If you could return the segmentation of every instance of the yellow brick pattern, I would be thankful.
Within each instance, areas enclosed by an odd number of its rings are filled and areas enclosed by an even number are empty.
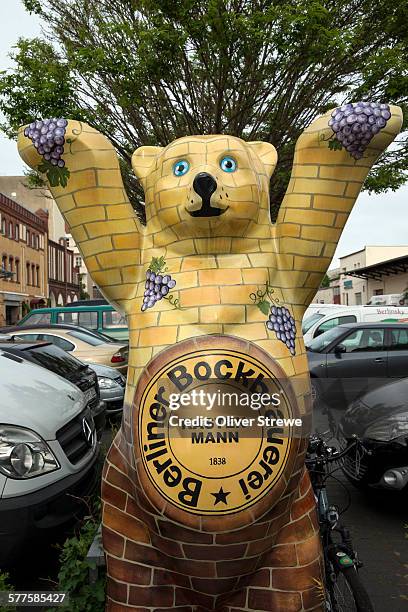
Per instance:
[[[131,351],[127,395],[128,399],[143,368],[155,354],[178,341],[205,334],[232,334],[252,341],[278,360],[288,376],[304,379],[307,367],[302,339],[296,339],[296,356],[291,356],[285,345],[265,328],[266,317],[254,303],[269,282],[275,299],[289,307],[300,329],[302,315],[328,267],[346,221],[367,174],[381,152],[393,141],[401,126],[401,111],[392,106],[392,116],[387,125],[372,141],[362,159],[355,162],[345,150],[331,151],[326,143],[332,132],[328,126],[329,112],[312,123],[299,139],[296,147],[292,176],[275,226],[271,224],[269,216],[269,180],[276,164],[276,151],[268,143],[247,143],[230,136],[198,136],[181,138],[167,147],[140,147],[132,157],[134,170],[145,191],[147,227],[140,226],[125,193],[115,152],[107,139],[85,124],[70,120],[68,128],[73,144],[63,155],[71,174],[66,188],[50,188],[71,229],[90,272],[106,297],[128,315]],[[177,308],[163,299],[150,310],[141,312],[146,270],[152,258],[164,256],[169,273],[177,282],[172,294],[182,307]],[[216,176],[218,185],[210,203],[225,210],[219,217],[192,217],[189,213],[201,207],[201,201],[192,186],[195,173],[204,171]],[[25,162],[35,169],[41,159],[21,130],[19,137],[19,151]],[[219,162],[223,155],[234,153],[238,163],[238,172],[221,173]],[[187,159],[192,167],[182,178],[173,175],[173,164],[180,159]],[[299,384],[299,398],[309,391]]]

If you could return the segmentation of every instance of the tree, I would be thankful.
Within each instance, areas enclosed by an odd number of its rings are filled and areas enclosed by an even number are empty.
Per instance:
[[[325,274],[321,282],[321,288],[326,288],[330,287],[330,284],[331,280],[327,274]]]
[[[117,150],[131,201],[140,212],[141,191],[130,171],[130,155],[139,144],[167,145],[174,138],[187,134],[229,133],[249,140],[265,140],[273,143],[279,152],[279,163],[271,183],[271,208],[275,217],[288,182],[296,139],[315,116],[345,101],[363,99],[395,103],[407,107],[408,0],[390,3],[373,0],[235,0],[67,0],[23,0],[27,10],[40,16],[44,24],[44,38],[30,40],[20,39],[12,55],[16,66],[0,76],[0,109],[7,120],[3,128],[11,137],[18,126],[40,116],[67,116],[84,120],[108,136]],[[405,182],[408,163],[407,139],[401,137],[398,144],[383,155],[368,177],[364,188],[377,193],[397,188]]]

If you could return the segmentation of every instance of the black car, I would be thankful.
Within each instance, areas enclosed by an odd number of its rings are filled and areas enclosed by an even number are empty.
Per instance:
[[[389,382],[393,378],[400,378],[408,376],[408,323],[351,323],[338,326],[324,333],[313,340],[308,347],[307,354],[313,391],[318,401],[331,408],[346,409],[356,398]]]
[[[344,460],[343,470],[347,477],[356,485],[360,487],[372,487],[399,490],[408,489],[408,377],[385,385],[355,400],[342,417],[339,425],[338,436],[342,449],[352,443],[352,435],[356,435],[363,440],[365,450],[351,451]]]
[[[68,353],[51,343],[45,342],[30,342],[12,339],[2,338],[0,333],[0,349],[6,352],[17,356],[41,366],[59,375],[75,385],[84,393],[87,404],[92,413],[97,431],[98,440],[101,438],[105,426],[106,416],[106,411],[104,403],[100,401],[100,394],[97,375],[88,365],[84,364]]]

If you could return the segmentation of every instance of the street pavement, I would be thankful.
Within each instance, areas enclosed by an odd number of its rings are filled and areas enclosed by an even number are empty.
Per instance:
[[[360,571],[361,579],[369,594],[376,612],[406,612],[408,608],[408,495],[386,491],[374,491],[363,492],[355,488],[339,470],[335,475],[338,481],[331,479],[328,483],[329,502],[344,508],[348,502],[348,496],[344,488],[345,486],[351,495],[351,504],[342,517],[342,521],[350,530],[353,544],[364,565]],[[326,416],[317,411],[314,415],[314,428],[321,432],[329,429]]]

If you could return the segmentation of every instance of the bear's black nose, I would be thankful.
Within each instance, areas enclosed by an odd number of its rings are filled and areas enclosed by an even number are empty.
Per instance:
[[[197,194],[201,197],[203,201],[208,201],[217,188],[217,184],[215,179],[209,174],[205,172],[199,172],[195,177],[193,183],[193,188]]]

